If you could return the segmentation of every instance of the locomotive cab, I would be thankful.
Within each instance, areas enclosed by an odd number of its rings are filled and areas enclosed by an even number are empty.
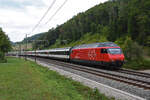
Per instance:
[[[104,48],[106,49],[101,49],[101,53],[106,54],[107,54],[108,58],[107,61],[109,61],[109,65],[113,66],[120,67],[123,65],[124,61],[124,56],[121,49],[119,48]]]

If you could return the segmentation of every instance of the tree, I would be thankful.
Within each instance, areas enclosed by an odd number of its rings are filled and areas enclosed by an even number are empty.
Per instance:
[[[6,61],[5,58],[5,53],[7,53],[11,48],[11,46],[8,36],[6,35],[5,34],[2,30],[2,28],[0,28],[0,62],[5,62]]]

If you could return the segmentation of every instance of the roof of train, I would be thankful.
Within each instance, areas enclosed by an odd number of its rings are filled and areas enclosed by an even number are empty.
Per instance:
[[[99,43],[85,44],[76,46],[71,49],[77,49],[86,48],[90,48],[103,47],[119,47],[119,46],[112,42],[101,42],[103,43]]]
[[[69,51],[71,47],[67,47],[65,48],[57,48],[45,50],[38,50],[35,52],[50,52],[63,51]]]

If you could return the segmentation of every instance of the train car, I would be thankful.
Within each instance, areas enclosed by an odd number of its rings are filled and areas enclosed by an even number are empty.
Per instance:
[[[63,60],[69,60],[70,58],[69,59],[70,55],[70,51],[71,47],[66,47],[68,48],[62,48],[50,49],[49,52],[49,57],[59,59],[63,59],[61,60],[65,59]]]
[[[28,51],[25,53],[27,56],[31,56],[44,57],[57,59],[68,60],[69,60],[69,54],[71,47],[66,47],[68,48],[58,48],[46,50],[42,50],[32,51]]]
[[[76,46],[71,49],[70,58],[71,61],[83,63],[96,65],[100,65],[113,68],[119,68],[123,65],[124,61],[124,56],[122,52],[121,48],[112,42],[102,42],[104,43],[99,43],[87,44]]]

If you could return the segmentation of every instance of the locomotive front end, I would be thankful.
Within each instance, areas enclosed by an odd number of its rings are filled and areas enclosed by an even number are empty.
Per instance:
[[[122,66],[124,62],[124,54],[123,54],[121,49],[119,48],[109,48],[107,49],[108,51],[109,56],[110,60],[110,65],[118,67],[118,68]]]

